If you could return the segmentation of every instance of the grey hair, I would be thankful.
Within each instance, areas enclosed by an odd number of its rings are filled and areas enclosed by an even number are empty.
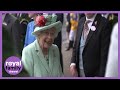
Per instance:
[[[40,34],[41,35],[40,31],[38,34],[35,34],[37,40],[38,39],[39,39]]]

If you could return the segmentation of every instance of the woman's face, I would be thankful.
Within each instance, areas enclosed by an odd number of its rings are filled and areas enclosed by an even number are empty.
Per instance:
[[[47,49],[53,44],[55,36],[55,30],[56,32],[55,28],[51,28],[45,31],[41,31],[39,37],[38,36],[39,40],[39,43],[42,48],[46,48]]]

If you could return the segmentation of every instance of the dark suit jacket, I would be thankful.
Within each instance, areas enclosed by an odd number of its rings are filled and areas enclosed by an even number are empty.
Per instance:
[[[13,76],[15,75],[11,75],[6,72],[4,68],[4,64],[6,59],[11,56],[16,56],[16,51],[15,53],[14,47],[13,40],[9,32],[8,31],[7,26],[3,24],[2,25],[2,76],[5,77],[17,77],[26,76],[27,78],[28,74],[25,70],[24,67],[21,72],[22,73],[18,73],[20,74]]]
[[[109,25],[107,19],[103,18],[102,16],[98,14],[95,19],[92,25],[96,27],[96,31],[91,31],[90,29],[90,31],[87,38],[85,46],[83,52],[82,57],[83,55],[83,64],[85,75],[86,77],[103,76],[104,76],[106,64],[108,52],[109,45],[110,41],[110,37],[111,31],[112,30]],[[71,63],[76,63],[76,67],[78,72],[79,72],[79,51],[80,41],[83,29],[83,26],[85,21],[85,17],[84,17],[82,18],[81,18],[79,22],[79,26],[77,31],[76,40],[74,46],[72,57]],[[97,23],[97,24],[94,23],[98,22]]]
[[[9,14],[6,14],[5,19],[4,17],[4,21],[7,25],[7,29],[10,35],[10,36],[13,40],[14,49],[16,54],[16,55],[21,56],[22,47],[21,38],[21,34],[22,28],[20,24],[18,19],[14,16]],[[9,42],[8,41],[8,43],[9,43]]]
[[[2,28],[2,49],[3,47],[2,52],[2,76],[11,76],[5,71],[4,66],[5,60],[9,57],[15,55],[14,51],[14,47],[12,38],[11,38],[9,33],[8,32],[7,28],[3,23]],[[8,46],[8,44],[9,44],[9,45]]]
[[[55,44],[58,46],[60,53],[60,61],[62,69],[63,72],[63,64],[62,51],[62,32],[61,30],[58,34],[57,38],[55,38],[54,43]],[[57,17],[57,21],[61,21],[63,24],[63,16],[64,18],[63,13],[56,13]]]

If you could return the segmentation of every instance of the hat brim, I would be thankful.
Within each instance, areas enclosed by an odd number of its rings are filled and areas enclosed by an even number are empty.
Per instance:
[[[49,29],[53,27],[57,28],[56,29],[55,37],[57,37],[58,33],[61,31],[62,27],[62,23],[59,21],[57,22],[56,22],[47,26],[39,27],[37,27],[35,28],[33,33],[32,34],[37,36],[41,31],[44,31]]]

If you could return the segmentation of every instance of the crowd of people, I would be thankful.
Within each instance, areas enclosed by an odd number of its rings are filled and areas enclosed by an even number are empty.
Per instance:
[[[70,72],[73,77],[118,77],[118,14],[110,13],[66,13],[68,14],[60,13],[17,13],[13,14],[9,13],[4,13],[2,16],[3,22],[2,26],[3,44],[3,63],[2,61],[3,66],[4,67],[4,63],[7,58],[11,56],[16,56],[20,58],[21,58],[23,65],[24,66],[22,72],[17,76],[22,76],[22,77],[26,76],[31,77],[64,77],[64,73],[62,48],[62,33],[61,35],[64,18],[66,18],[65,24],[66,26],[66,32],[68,41],[68,45],[66,49],[65,50],[66,52],[72,49],[72,54],[71,61],[69,66]],[[1,74],[5,77],[10,75],[5,72],[4,68],[3,68],[3,74]],[[9,46],[6,44],[9,43]],[[5,36],[7,35],[8,37]]]

